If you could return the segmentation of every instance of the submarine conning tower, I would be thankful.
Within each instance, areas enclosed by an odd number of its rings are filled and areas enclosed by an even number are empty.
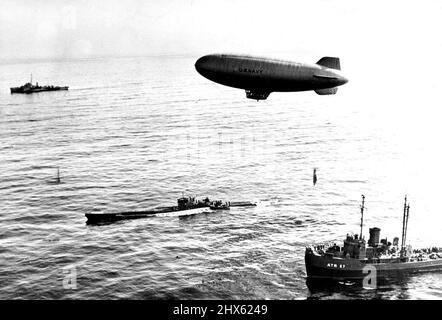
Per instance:
[[[189,203],[189,198],[184,197],[180,197],[182,198],[177,199],[177,202],[178,208],[182,210],[182,209],[186,209],[188,207]]]
[[[374,227],[372,228],[370,228],[369,231],[370,236],[368,241],[368,245],[372,247],[375,247],[379,245],[380,239],[380,228]]]

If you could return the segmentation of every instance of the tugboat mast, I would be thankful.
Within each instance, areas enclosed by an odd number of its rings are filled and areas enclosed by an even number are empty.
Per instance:
[[[404,246],[406,246],[406,242],[408,227],[409,212],[410,206],[411,205],[407,204],[407,211],[405,225],[404,242]]]
[[[408,224],[409,210],[409,204],[407,204],[407,196],[405,196],[404,208],[403,219],[402,231],[401,250],[401,255],[402,257],[406,255],[406,237]]]
[[[363,217],[364,209],[365,197],[366,196],[362,195],[362,204],[360,208],[361,208],[361,217],[360,230],[360,234],[359,238],[362,239],[363,231]]]

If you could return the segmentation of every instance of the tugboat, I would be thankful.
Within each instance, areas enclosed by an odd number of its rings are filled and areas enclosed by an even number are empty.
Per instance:
[[[305,253],[305,261],[307,276],[309,280],[324,279],[342,281],[363,280],[370,274],[380,279],[398,277],[405,274],[429,271],[442,270],[442,248],[435,247],[416,250],[406,244],[406,239],[410,206],[407,202],[407,196],[405,200],[403,218],[401,246],[399,248],[399,238],[395,237],[392,243],[380,238],[380,229],[375,227],[369,229],[370,237],[367,244],[363,236],[364,195],[362,195],[360,235],[347,235],[342,247],[335,244],[307,246]]]
[[[48,86],[40,86],[39,87],[38,82],[34,86],[32,83],[32,73],[31,76],[31,81],[22,86],[18,87],[12,87],[10,88],[11,94],[18,93],[28,94],[38,92],[49,91],[53,91],[68,90],[69,86],[52,86],[54,85]]]

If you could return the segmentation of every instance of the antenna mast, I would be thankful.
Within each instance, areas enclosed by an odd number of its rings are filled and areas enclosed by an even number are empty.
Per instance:
[[[408,203],[406,210],[405,226],[404,231],[404,253],[406,253],[406,241],[408,228],[409,212],[410,206]]]
[[[401,249],[401,256],[403,256],[405,252],[405,246],[406,234],[406,230],[408,222],[408,219],[409,205],[407,205],[407,196],[405,196],[404,206],[403,219],[402,230]]]
[[[362,204],[360,208],[361,208],[361,218],[360,229],[361,227],[360,231],[360,235],[359,238],[362,239],[363,231],[363,217],[365,200],[365,196],[363,194],[362,196]]]

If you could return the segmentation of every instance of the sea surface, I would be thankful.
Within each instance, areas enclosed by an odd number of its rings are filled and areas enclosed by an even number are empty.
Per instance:
[[[359,232],[361,194],[366,197],[364,234],[373,226],[381,227],[381,238],[400,236],[403,200],[406,193],[411,204],[408,241],[415,247],[442,245],[442,216],[440,208],[440,126],[434,112],[441,103],[424,100],[418,105],[402,107],[408,93],[387,92],[389,99],[380,98],[375,87],[360,89],[355,76],[333,96],[318,96],[314,92],[292,93],[272,93],[266,101],[247,100],[243,91],[215,84],[200,76],[194,69],[195,57],[160,57],[97,58],[89,59],[23,62],[4,62],[0,64],[0,299],[355,299],[442,299],[442,273],[430,273],[407,277],[369,290],[347,282],[313,289],[307,285],[304,258],[305,245],[330,241],[342,242],[348,232]],[[258,206],[250,208],[233,208],[229,211],[167,215],[96,226],[86,225],[85,213],[137,210],[174,204],[182,194],[216,199],[256,201]],[[9,87],[23,85],[31,74],[39,84],[69,85],[69,91],[47,92],[29,95],[9,94]],[[313,187],[312,174],[316,167],[318,182]],[[59,167],[61,184],[53,183]]]

